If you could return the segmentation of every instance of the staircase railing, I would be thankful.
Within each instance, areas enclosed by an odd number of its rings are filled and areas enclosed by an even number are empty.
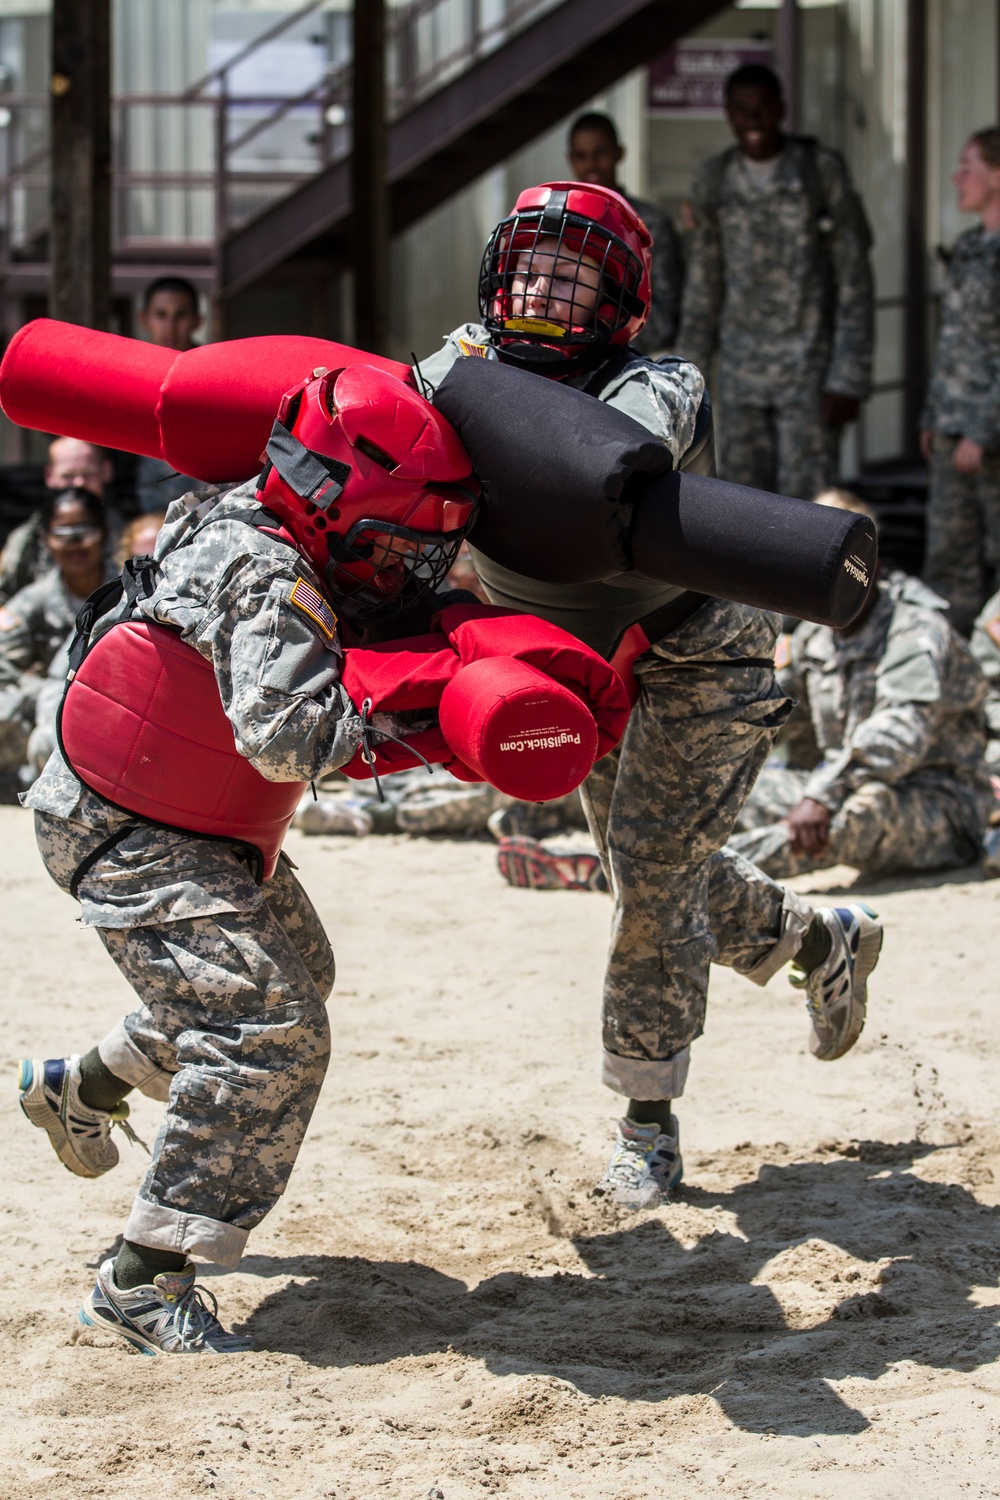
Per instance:
[[[331,61],[319,79],[298,93],[285,95],[236,93],[233,72],[309,17],[329,9],[329,0],[309,0],[263,31],[181,93],[123,93],[112,99],[114,256],[121,261],[212,262],[224,238],[301,183],[351,152],[350,59]],[[566,0],[412,0],[389,10],[386,66],[390,117],[395,120],[503,44],[524,27]],[[11,273],[20,264],[46,261],[49,186],[48,95],[0,93],[0,275]],[[157,139],[175,142],[165,165],[146,162]]]

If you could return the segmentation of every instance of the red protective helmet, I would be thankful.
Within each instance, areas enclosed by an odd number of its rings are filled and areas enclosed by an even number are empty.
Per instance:
[[[280,519],[297,548],[310,560],[347,615],[355,621],[385,616],[408,606],[442,582],[474,520],[479,492],[470,460],[453,428],[417,391],[397,377],[370,366],[360,365],[337,371],[318,370],[284,396],[264,456],[266,463],[258,484],[257,499]]]
[[[480,277],[480,319],[507,360],[549,367],[549,373],[566,373],[596,361],[611,345],[624,346],[637,336],[648,318],[651,296],[651,235],[638,214],[618,192],[601,186],[554,181],[522,191],[510,215],[497,226],[485,250]],[[558,362],[570,363],[571,370],[560,369]]]

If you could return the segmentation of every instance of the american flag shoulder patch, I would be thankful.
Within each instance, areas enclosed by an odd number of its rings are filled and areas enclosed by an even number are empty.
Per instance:
[[[291,592],[290,602],[317,624],[327,639],[333,639],[337,626],[337,617],[320,593],[303,579],[298,578]]]
[[[458,338],[459,346],[463,355],[467,357],[472,356],[476,356],[482,358],[486,358],[488,351],[488,345],[474,343],[464,338]]]

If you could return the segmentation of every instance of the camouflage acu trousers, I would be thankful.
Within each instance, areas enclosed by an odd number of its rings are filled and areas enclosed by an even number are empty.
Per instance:
[[[840,432],[824,423],[821,416],[821,393],[817,390],[771,406],[750,405],[735,401],[719,401],[717,437],[718,472],[721,477],[732,482],[810,500],[832,483],[837,470]]]
[[[960,867],[976,861],[981,853],[981,831],[974,795],[957,786],[867,782],[849,797],[831,820],[829,849],[819,858],[792,853],[786,825],[781,821],[803,796],[810,772],[765,766],[729,846],[776,880],[844,864],[870,875]]]
[[[957,473],[951,461],[958,439],[935,433],[930,465],[924,581],[949,602],[951,622],[967,636],[982,606],[995,585],[995,575],[1000,573],[1000,452],[985,452],[981,472],[973,477]]]
[[[235,850],[225,844],[142,827],[99,858],[79,885],[85,924],[97,926],[99,937],[142,1003],[100,1042],[100,1057],[117,1077],[168,1104],[148,1168],[124,1232],[137,1243],[184,1252],[232,1266],[238,1265],[249,1232],[274,1205],[287,1183],[323,1081],[329,1055],[329,1030],[325,1002],[335,978],[333,955],[316,911],[284,859],[267,885],[258,889]],[[43,858],[55,881],[67,890],[74,871],[108,836],[108,827],[96,829],[38,812],[35,825]]]
[[[710,962],[723,962],[762,985],[796,953],[812,915],[809,906],[723,847],[790,705],[775,683],[772,661],[778,621],[775,616],[714,600],[643,655],[635,666],[642,690],[619,747],[596,765],[584,786],[584,804],[614,899],[612,933],[603,997],[604,1082],[619,1093],[642,1100],[679,1097],[688,1069],[690,1044],[703,1030]]]

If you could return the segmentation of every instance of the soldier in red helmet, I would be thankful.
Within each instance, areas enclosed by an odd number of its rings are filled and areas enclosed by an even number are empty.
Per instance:
[[[104,1262],[80,1318],[116,1332],[145,1353],[244,1350],[249,1341],[224,1329],[211,1296],[197,1288],[191,1256],[236,1266],[248,1235],[284,1190],[323,1080],[330,1048],[326,1004],[334,979],[333,953],[317,914],[278,848],[305,783],[352,760],[365,737],[364,707],[344,690],[344,642],[395,631],[402,612],[417,608],[443,578],[473,519],[477,495],[469,461],[452,428],[410,387],[392,375],[360,366],[337,373],[317,372],[284,397],[260,477],[238,487],[199,490],[172,504],[154,555],[126,567],[124,593],[92,596],[93,629],[61,708],[60,746],[27,796],[44,861],[139,995],[139,1006],[85,1055],[21,1063],[21,1104],[30,1121],[45,1130],[64,1165],[83,1178],[100,1176],[119,1160],[111,1126],[127,1122],[126,1096],[134,1087],[168,1105],[118,1256]],[[123,764],[155,763],[155,776],[111,783],[107,767],[122,740],[135,744],[150,752],[123,756]],[[160,642],[156,673],[129,672],[130,649],[152,650]],[[203,725],[214,716],[227,726],[228,750],[207,741]],[[146,710],[156,676],[167,679],[166,699]],[[87,672],[104,650],[113,669],[99,680]],[[172,691],[169,678],[176,660],[187,670]],[[242,804],[226,794],[242,776]]]
[[[790,706],[776,683],[772,664],[780,617],[625,572],[597,583],[566,585],[515,573],[476,550],[474,534],[469,549],[490,599],[560,624],[608,658],[638,629],[647,646],[634,665],[640,693],[621,744],[597,763],[581,793],[616,906],[604,990],[604,1082],[629,1102],[599,1192],[632,1209],[663,1202],[682,1175],[679,1134],[671,1102],[683,1092],[692,1043],[703,1030],[710,961],[724,962],[762,985],[791,959],[799,968],[812,1028],[811,1049],[821,1059],[838,1058],[854,1044],[864,1021],[867,978],[878,956],[882,930],[870,912],[857,904],[817,911],[723,847]],[[497,360],[569,384],[622,411],[663,439],[677,468],[713,473],[711,421],[703,377],[694,365],[676,358],[649,359],[629,346],[646,321],[650,300],[650,236],[632,206],[611,188],[556,181],[524,190],[486,245],[479,286],[480,323],[462,325],[418,368],[425,385],[436,390],[458,359]]]

